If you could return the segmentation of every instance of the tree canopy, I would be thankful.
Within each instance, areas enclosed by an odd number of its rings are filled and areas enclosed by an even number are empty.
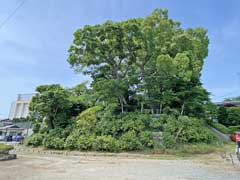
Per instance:
[[[102,24],[94,25],[87,25],[75,32],[73,43],[70,47],[68,61],[75,70],[93,78],[89,88],[85,82],[72,88],[63,88],[59,85],[46,85],[38,87],[36,96],[32,100],[29,110],[46,123],[37,124],[34,129],[34,135],[27,141],[28,145],[38,146],[42,144],[45,148],[111,151],[117,151],[140,150],[146,148],[160,147],[170,148],[179,143],[211,143],[214,139],[213,134],[206,128],[202,118],[211,119],[216,116],[214,105],[210,103],[207,91],[203,88],[200,80],[202,67],[208,52],[208,42],[207,31],[202,28],[191,28],[185,29],[181,28],[180,23],[169,18],[167,10],[156,9],[153,13],[144,18],[136,18],[118,22],[108,21]],[[155,133],[161,132],[163,141],[156,140]],[[208,106],[213,108],[207,111]]]
[[[101,25],[85,26],[74,33],[74,40],[69,50],[69,56],[68,61],[74,69],[90,76],[93,80],[91,84],[93,92],[100,101],[106,104],[117,103],[121,112],[128,111],[139,111],[143,112],[143,109],[149,109],[153,113],[162,113],[166,108],[177,109],[180,114],[195,114],[203,111],[201,105],[208,100],[208,93],[201,86],[200,77],[204,59],[208,53],[208,42],[207,32],[204,28],[186,29],[181,28],[180,23],[169,18],[167,10],[156,9],[153,13],[145,18],[137,18],[119,22],[108,21]]]

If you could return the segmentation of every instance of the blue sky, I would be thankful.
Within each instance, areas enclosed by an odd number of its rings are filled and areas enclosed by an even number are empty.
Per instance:
[[[59,83],[66,87],[72,86],[89,79],[79,74],[75,74],[66,61],[68,55],[67,51],[73,39],[73,32],[87,24],[95,24],[102,23],[107,20],[119,21],[135,17],[143,17],[149,14],[156,8],[165,8],[169,10],[170,17],[181,22],[183,28],[200,26],[208,29],[208,33],[210,40],[209,55],[206,59],[202,74],[202,81],[205,88],[212,93],[212,100],[219,101],[226,97],[231,96],[240,95],[240,60],[238,54],[240,51],[240,10],[240,0],[220,0],[203,0],[199,1],[187,0],[86,0],[49,0],[45,1],[41,0],[28,0],[17,12],[0,30],[0,117],[8,115],[11,102],[15,100],[18,93],[30,93],[34,92],[36,86],[43,84]],[[19,0],[0,0],[0,23],[22,2]]]

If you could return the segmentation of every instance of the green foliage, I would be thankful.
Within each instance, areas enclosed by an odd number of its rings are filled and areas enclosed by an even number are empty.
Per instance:
[[[96,139],[94,138],[97,138],[93,135],[85,135],[87,136],[82,135],[78,137],[77,140],[77,149],[80,150],[93,150],[93,144],[94,144]]]
[[[182,154],[188,155],[203,154],[207,154],[215,152],[217,149],[216,145],[212,144],[200,143],[196,143],[198,144],[184,144],[179,146],[175,149],[174,150],[170,150],[171,152],[169,153],[176,154],[174,153],[181,155]],[[175,153],[174,152],[175,150]]]
[[[0,143],[0,154],[2,150],[2,152],[5,151],[9,151],[13,149],[14,149],[14,147],[10,145],[5,145],[7,144]]]
[[[234,126],[235,125],[240,125],[240,107],[231,107],[227,109],[228,115],[228,120],[229,121],[225,122],[225,124]]]
[[[73,43],[70,48],[68,61],[74,69],[92,77],[92,81],[89,90],[84,82],[70,89],[65,89],[58,85],[51,85],[39,86],[30,106],[31,111],[40,122],[45,121],[47,126],[41,125],[37,132],[44,134],[43,146],[47,148],[108,151],[137,150],[148,148],[152,148],[154,144],[152,131],[164,131],[164,140],[165,146],[169,147],[177,143],[188,143],[209,142],[214,138],[199,120],[191,117],[205,118],[206,105],[209,101],[208,93],[202,86],[200,80],[201,71],[204,60],[208,53],[208,42],[207,32],[204,28],[184,29],[180,27],[180,23],[169,18],[167,10],[156,9],[153,13],[144,18],[137,18],[119,22],[108,21],[100,25],[87,25],[75,32]]]
[[[135,150],[139,150],[143,148],[143,147],[140,141],[137,136],[136,132],[134,131],[128,131],[128,132],[122,135],[119,140],[120,140],[121,145],[121,149],[124,150],[131,150],[129,151]]]
[[[228,127],[230,131],[230,133],[239,132],[240,132],[240,125],[236,126],[230,126]]]
[[[94,139],[93,147],[92,147],[94,150],[101,151],[118,152],[120,149],[120,145],[118,140],[109,135],[110,136],[97,136],[95,140]]]
[[[213,134],[205,127],[204,126],[202,121],[198,119],[194,118],[190,118],[185,116],[182,116],[177,119],[173,119],[166,124],[164,128],[163,138],[163,142],[166,147],[170,147],[174,146],[178,143],[208,143],[212,142],[215,138]]]
[[[67,126],[69,124],[68,120],[70,119],[69,114],[69,109],[71,105],[69,98],[70,95],[68,91],[57,84],[52,84],[54,85],[44,85],[37,87],[36,92],[37,90],[37,94],[33,97],[29,107],[32,114],[36,114],[39,118],[43,120],[44,119],[50,129],[53,129],[61,127],[63,128]]]
[[[144,18],[137,18],[119,22],[108,21],[100,25],[87,25],[75,32],[73,43],[69,49],[69,56],[68,61],[74,69],[90,76],[93,80],[91,84],[93,91],[93,95],[97,101],[106,104],[118,104],[118,112],[138,111],[145,112],[150,109],[151,113],[162,113],[165,107],[178,110],[182,114],[199,117],[204,116],[204,102],[209,101],[208,94],[202,87],[200,81],[200,74],[203,64],[204,59],[208,53],[208,42],[207,31],[202,28],[193,28],[184,29],[180,27],[180,23],[169,18],[167,10],[156,9],[153,13]]]
[[[66,139],[65,141],[64,148],[69,150],[73,150],[78,148],[77,142],[79,137],[79,132],[78,134],[77,130],[74,130]]]
[[[147,147],[152,148],[154,145],[153,135],[151,131],[142,131],[141,133],[140,131],[139,138],[139,139],[141,143],[144,147]]]
[[[220,123],[227,126],[233,126],[240,125],[240,107],[231,107],[227,108],[223,107],[220,107],[218,111],[218,117],[219,123]]]
[[[33,147],[41,146],[43,142],[44,138],[44,135],[42,134],[37,133],[35,134],[34,134],[25,140],[24,139],[24,144],[28,145],[29,146],[35,146]]]
[[[46,148],[51,149],[57,149],[59,150],[64,149],[64,139],[57,137],[49,135],[48,135],[44,138],[43,142],[43,146]]]
[[[43,142],[43,146],[46,148],[53,149],[64,149],[64,145],[66,140],[69,136],[72,131],[72,127],[70,126],[64,129],[58,128],[59,129],[50,130],[48,134],[45,134]]]
[[[224,125],[225,125],[229,124],[227,123],[228,119],[228,115],[227,108],[224,107],[224,106],[220,106],[222,107],[219,107],[218,111],[218,115],[217,118],[219,122],[220,123]]]
[[[215,122],[211,124],[213,125],[212,126],[223,133],[228,134],[232,133],[231,132],[231,130],[227,127],[219,123]]]
[[[13,118],[13,120],[11,120],[15,123],[24,122],[28,122],[32,121],[32,118],[30,117],[25,117],[27,118],[20,117],[22,118]]]
[[[39,132],[41,128],[41,123],[37,122],[36,121],[33,125],[33,128],[32,129],[34,134],[39,133]]]
[[[99,119],[98,114],[101,109],[101,107],[99,106],[94,106],[92,107],[87,109],[80,114],[77,118],[77,126],[81,134],[93,134],[97,128],[96,125]]]
[[[176,117],[165,114],[162,114],[158,117],[153,117],[150,122],[150,129],[156,131],[163,131],[164,127],[164,126],[167,122],[172,120],[172,119]]]

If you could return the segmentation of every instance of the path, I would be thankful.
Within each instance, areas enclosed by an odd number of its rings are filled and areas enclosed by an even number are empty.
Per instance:
[[[32,155],[20,155],[18,160],[4,162],[0,162],[0,179],[3,180],[58,180],[227,180],[239,180],[240,174],[239,169],[229,166],[225,166],[225,164],[213,163],[204,164],[197,161],[189,160],[156,160],[136,158],[103,157],[72,156],[66,156]]]

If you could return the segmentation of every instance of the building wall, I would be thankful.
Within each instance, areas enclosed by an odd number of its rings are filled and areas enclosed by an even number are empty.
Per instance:
[[[12,103],[10,110],[9,116],[9,120],[10,118],[11,120],[15,118],[26,118],[29,114],[29,104],[31,100],[34,95],[35,94],[19,94],[16,101]]]

